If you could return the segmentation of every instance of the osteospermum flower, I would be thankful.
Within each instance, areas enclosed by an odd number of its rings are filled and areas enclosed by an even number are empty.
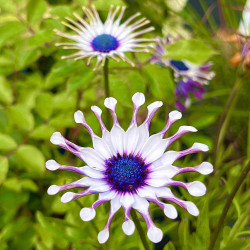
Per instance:
[[[188,81],[186,82],[182,81],[182,80],[178,82],[176,88],[175,92],[176,100],[175,104],[178,109],[183,110],[190,106],[191,102],[190,94],[193,94],[198,100],[202,99],[203,94],[205,91],[204,87],[199,83],[192,80],[193,79],[188,79]]]
[[[177,212],[174,206],[163,201],[175,203],[188,211],[192,215],[196,216],[200,213],[193,202],[181,200],[173,194],[170,188],[172,186],[177,186],[186,189],[192,196],[201,196],[205,194],[206,188],[201,182],[197,181],[185,183],[173,180],[174,176],[187,172],[197,172],[206,175],[214,171],[212,166],[209,162],[204,162],[199,165],[192,167],[183,168],[173,165],[175,161],[186,155],[202,151],[207,151],[209,147],[200,143],[194,143],[192,147],[186,149],[181,151],[166,151],[169,146],[176,140],[183,135],[189,132],[196,132],[196,128],[189,126],[181,126],[175,134],[167,139],[163,137],[173,123],[181,118],[182,114],[178,111],[173,111],[169,114],[169,118],[164,128],[159,133],[149,136],[149,128],[151,120],[158,108],[162,106],[162,102],[156,101],[148,106],[148,113],[144,122],[140,125],[137,124],[137,114],[140,107],[145,101],[145,96],[141,93],[137,93],[132,97],[134,108],[132,118],[129,128],[124,132],[118,121],[116,113],[116,108],[117,100],[111,97],[106,98],[104,104],[111,112],[113,119],[113,126],[110,132],[107,130],[101,117],[102,111],[96,106],[91,107],[100,124],[102,132],[102,138],[96,135],[87,123],[82,112],[78,110],[74,116],[76,123],[82,124],[88,131],[92,139],[93,144],[93,148],[80,147],[64,138],[59,132],[54,133],[51,138],[51,142],[69,151],[74,154],[85,162],[87,166],[79,167],[61,165],[53,160],[47,161],[46,166],[48,170],[61,170],[72,171],[85,176],[74,182],[60,186],[56,185],[49,186],[48,194],[54,195],[59,192],[74,188],[84,188],[82,192],[75,193],[71,192],[67,192],[61,197],[61,201],[65,203],[93,193],[99,193],[99,198],[91,207],[83,208],[80,212],[80,216],[83,221],[90,221],[96,216],[96,208],[101,204],[110,201],[110,211],[107,222],[104,228],[98,235],[98,239],[100,243],[106,242],[109,237],[109,229],[111,221],[116,212],[122,207],[125,212],[125,222],[121,225],[125,234],[132,235],[136,227],[130,217],[131,208],[137,210],[145,219],[147,226],[147,235],[152,242],[157,242],[161,241],[163,234],[161,230],[156,227],[149,213],[149,201],[153,202],[163,209],[166,216],[172,219],[177,218]]]
[[[242,40],[243,40],[242,45],[242,51],[241,55],[242,53],[243,65],[243,69],[244,71],[248,68],[250,67],[250,37],[248,36],[244,37],[243,35]]]
[[[89,20],[89,23],[74,12],[74,16],[79,20],[77,22],[69,18],[66,18],[71,24],[63,22],[64,25],[76,32],[75,35],[68,34],[55,29],[56,34],[74,41],[77,43],[58,43],[57,45],[62,45],[66,49],[78,49],[79,51],[71,55],[61,57],[64,58],[74,58],[77,60],[84,58],[88,58],[88,65],[93,57],[97,57],[97,62],[95,68],[97,68],[101,63],[104,64],[106,58],[110,57],[116,60],[120,58],[134,66],[133,62],[125,56],[124,52],[149,52],[148,47],[153,46],[149,44],[142,44],[145,42],[155,41],[155,39],[150,39],[138,38],[138,36],[151,31],[155,29],[151,27],[142,30],[136,31],[150,22],[146,18],[142,18],[132,24],[129,24],[141,13],[137,13],[122,23],[121,22],[125,9],[125,7],[120,8],[119,6],[115,8],[111,5],[107,19],[104,23],[100,19],[99,15],[94,6],[91,8],[82,7]]]
[[[176,60],[165,58],[167,46],[177,40],[178,39],[174,39],[170,36],[165,37],[167,38],[158,38],[158,40],[155,47],[154,55],[150,60],[151,62],[156,63],[162,66],[166,67],[170,67],[174,72],[174,74],[176,81],[182,80],[186,82],[190,79],[201,84],[207,84],[209,80],[210,80],[215,76],[214,72],[210,72],[209,70],[211,69],[212,64],[210,63],[199,65],[194,64],[186,60]]]

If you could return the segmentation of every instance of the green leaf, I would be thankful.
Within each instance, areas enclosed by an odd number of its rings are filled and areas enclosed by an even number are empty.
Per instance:
[[[39,188],[38,187],[36,183],[30,179],[22,179],[21,181],[21,185],[22,189],[28,190],[33,192],[37,192]]]
[[[0,156],[0,183],[1,185],[4,181],[7,175],[9,167],[8,161],[7,157]]]
[[[73,127],[75,124],[73,117],[73,113],[69,112],[71,113],[63,113],[58,115],[52,119],[50,120],[49,125],[53,126],[51,127],[60,128],[69,127]]]
[[[15,2],[3,0],[0,0],[1,12],[5,13],[3,12],[15,13],[16,11],[16,6]]]
[[[48,93],[41,93],[36,99],[36,106],[35,108],[37,112],[42,118],[47,119],[51,116],[53,109],[53,99],[52,94]]]
[[[35,146],[31,145],[24,145],[20,146],[14,155],[20,165],[28,171],[39,174],[44,172],[45,170],[45,159],[43,155],[40,150],[38,150]]]
[[[117,76],[111,75],[110,78],[110,88],[111,92],[116,99],[117,97],[118,102],[119,102],[128,107],[131,107],[131,96],[130,92],[128,88],[128,82],[124,81],[124,80],[123,76],[115,75]]]
[[[178,229],[178,232],[180,243],[183,248],[184,249],[188,249],[189,240],[190,236],[189,228],[189,224],[187,215],[185,214],[182,219]]]
[[[250,114],[249,112],[248,125],[248,132],[247,147],[247,156],[249,160],[250,158]]]
[[[110,5],[118,5],[120,6],[124,4],[122,0],[105,0],[107,1],[100,0],[96,0],[95,3],[96,8],[99,9],[109,9]]]
[[[166,68],[160,68],[159,66],[155,65],[148,65],[145,69],[148,80],[149,87],[152,93],[155,97],[159,98],[164,101],[167,100],[169,104],[173,102],[174,92],[174,83],[171,74],[170,70]]]
[[[11,106],[7,111],[7,116],[11,126],[19,128],[22,130],[27,131],[32,130],[34,125],[34,121],[33,117],[31,113],[28,109],[21,105]]]
[[[10,190],[4,187],[0,189],[0,201],[1,207],[4,211],[8,212],[13,209],[15,210],[19,208],[22,204],[24,204],[28,201],[29,197],[28,193],[22,192],[23,193],[18,193]]]
[[[168,58],[178,60],[187,60],[196,64],[200,64],[208,60],[215,52],[210,46],[206,45],[203,41],[195,40],[189,39],[191,40],[181,40],[173,44],[167,46],[166,53],[166,58]]]
[[[28,47],[33,48],[31,47],[36,47],[43,46],[46,42],[50,42],[55,37],[55,33],[51,30],[41,30],[36,33],[28,40],[27,45]]]
[[[30,249],[34,248],[32,247],[37,237],[35,228],[34,227],[32,223],[26,223],[24,227],[21,227],[22,231],[23,232],[17,233],[16,234],[14,238],[13,236],[13,239],[10,244],[9,249]]]
[[[5,239],[7,240],[12,238],[22,231],[23,229],[24,228],[28,226],[27,223],[29,222],[27,218],[28,217],[20,217],[15,221],[11,223],[6,225],[1,232],[0,237],[0,239]]]
[[[14,149],[17,145],[14,139],[8,135],[1,133],[0,134],[0,150],[5,150],[9,151]]]
[[[26,43],[25,45],[25,40],[24,43],[20,42],[16,47],[15,51],[16,61],[16,66],[19,70],[23,69],[28,66],[35,62],[41,55],[41,52],[39,48],[34,48],[33,46],[29,47]]]
[[[0,108],[0,129],[1,131],[5,131],[8,127],[7,128],[8,123],[6,114],[3,109]]]
[[[19,179],[15,177],[11,177],[11,178],[6,179],[3,185],[5,187],[9,189],[17,192],[21,192],[23,190],[28,190],[33,192],[37,192],[38,190],[38,188],[36,184],[30,179]]]
[[[42,125],[34,129],[30,136],[31,138],[38,139],[48,140],[55,131],[56,130],[52,127],[48,125]]]
[[[145,82],[146,84],[146,78],[145,80],[139,72],[130,72],[129,74],[128,72],[128,76],[127,74],[130,83],[130,87],[132,91],[132,93],[140,92],[144,93],[145,91],[146,86]]]
[[[216,121],[217,117],[217,114],[206,112],[202,113],[194,113],[190,116],[189,116],[188,120],[190,121],[190,124],[198,129],[205,128],[212,124]]]
[[[72,8],[66,5],[60,5],[62,6],[57,6],[53,7],[50,11],[50,13],[52,16],[56,16],[62,18],[63,20],[66,16],[70,16],[69,17],[72,15]]]
[[[210,236],[209,219],[209,215],[208,217],[209,211],[209,207],[208,209],[209,201],[209,196],[203,203],[203,205],[201,209],[200,210],[200,216],[198,216],[197,221],[197,229],[196,231],[198,235],[201,240],[203,247],[204,250],[208,248],[210,241]]]
[[[24,24],[20,22],[10,22],[5,24],[4,24],[0,26],[0,35],[1,33],[0,40],[0,47],[7,41],[12,41],[13,38],[19,36],[26,31],[26,28]]]
[[[77,92],[73,93],[70,95],[66,92],[63,91],[59,93],[58,94],[53,96],[53,102],[55,111],[56,110],[64,110],[68,109],[71,110],[75,108],[76,107],[77,97]]]
[[[214,144],[212,138],[206,135],[202,134],[198,132],[195,134],[195,138],[194,139],[194,134],[190,133],[185,135],[186,136],[181,137],[181,141],[183,141],[186,145],[188,147],[192,146],[194,142],[197,142],[206,144],[209,148],[209,150],[212,150],[214,146]]]
[[[10,104],[13,100],[13,96],[11,88],[9,84],[5,81],[4,77],[0,76],[0,102],[7,103],[5,104]]]
[[[46,2],[43,0],[29,0],[29,1],[26,8],[27,12],[27,18],[28,22],[32,25],[40,23],[40,22],[42,19],[42,17],[46,10]]]
[[[6,179],[3,185],[4,187],[8,188],[8,189],[16,192],[20,192],[22,188],[21,185],[21,183],[18,178],[14,177]]]
[[[81,61],[65,60],[61,60],[57,62],[52,68],[46,79],[45,85],[47,88],[51,88],[57,86],[57,85],[65,82],[67,80],[64,78],[71,76],[74,71],[78,69],[83,67],[83,62]]]
[[[169,242],[164,246],[163,250],[175,250],[175,246],[174,245],[171,241]]]
[[[90,68],[84,68],[86,69],[82,69],[71,77],[70,78],[68,82],[69,86],[69,91],[70,93],[80,88],[85,88],[90,85],[92,80],[93,80],[96,75],[96,72],[92,71],[94,70]]]

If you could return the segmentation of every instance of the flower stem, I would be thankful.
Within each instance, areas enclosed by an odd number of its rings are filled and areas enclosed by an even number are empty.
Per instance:
[[[214,157],[213,164],[216,169],[217,166],[218,156],[220,149],[221,143],[222,143],[227,130],[227,127],[229,123],[232,113],[233,110],[239,95],[239,93],[241,89],[242,83],[241,79],[238,79],[238,80],[235,84],[228,99],[222,114],[219,121],[218,132],[216,139],[214,153]]]
[[[138,232],[143,245],[145,250],[150,250],[149,246],[146,239],[145,234],[139,220],[138,219],[136,214],[134,210],[133,211],[132,209],[130,213],[133,220],[135,224],[135,226]]]
[[[108,58],[106,58],[105,63],[103,69],[104,85],[105,91],[105,95],[106,99],[108,97],[110,97],[109,83],[109,79],[108,74],[109,73],[108,68]],[[108,128],[110,128],[110,120],[108,109],[106,115],[106,120]]]
[[[223,209],[223,211],[220,218],[216,228],[211,238],[210,244],[208,248],[208,250],[212,250],[213,249],[220,232],[224,223],[224,221],[227,215],[229,209],[232,203],[233,199],[243,182],[250,170],[250,164],[248,163],[244,170],[242,172],[237,182],[234,186],[231,192]]]
[[[109,92],[109,85],[108,70],[108,58],[106,58],[105,63],[103,68],[104,84],[105,90],[105,94],[106,98],[109,97],[110,93]]]

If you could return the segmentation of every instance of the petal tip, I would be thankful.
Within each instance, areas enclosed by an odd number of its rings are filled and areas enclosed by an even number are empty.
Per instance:
[[[188,184],[187,185],[187,189],[190,194],[194,196],[201,196],[205,195],[206,191],[206,187],[202,182],[198,181],[193,181],[195,182],[192,182]]]
[[[192,147],[194,149],[198,149],[204,152],[206,152],[210,149],[209,148],[206,144],[200,143],[194,143]]]
[[[56,185],[52,185],[48,188],[47,193],[50,195],[54,195],[58,193],[60,189],[60,187]]]
[[[132,98],[133,103],[137,106],[140,106],[144,104],[145,102],[145,97],[143,93],[138,92],[134,94]]]
[[[178,120],[182,118],[182,113],[176,110],[169,113],[169,119],[172,121]]]
[[[54,132],[51,137],[50,139],[51,143],[55,144],[56,145],[64,144],[65,142],[63,137],[60,132]]]
[[[91,106],[91,109],[92,111],[100,116],[101,116],[102,112],[102,110],[97,106]]]
[[[83,208],[80,212],[80,216],[83,221],[88,221],[92,220],[95,216],[96,214],[95,209],[91,208]]]
[[[75,194],[72,192],[68,192],[66,193],[61,197],[61,201],[62,203],[66,203],[72,201],[72,199],[73,199]]]
[[[82,123],[84,120],[84,116],[82,112],[82,111],[79,110],[74,113],[74,118],[76,123]]]
[[[198,170],[198,172],[204,175],[207,175],[213,172],[214,168],[213,170],[213,165],[211,163],[207,162],[203,162],[199,167],[197,170]]]
[[[101,232],[99,232],[98,236],[98,240],[100,244],[101,244],[105,243],[108,239],[109,237],[109,233],[108,229],[106,229],[102,230]]]
[[[189,213],[194,216],[198,216],[199,215],[199,211],[195,204],[193,202],[187,201],[186,203],[185,201],[186,208]]]
[[[61,164],[59,164],[54,160],[48,160],[45,165],[46,165],[46,168],[51,171],[55,171],[55,170],[59,169],[60,165]]]
[[[151,226],[153,227],[150,227],[147,233],[148,237],[152,242],[157,243],[161,241],[163,237],[163,233],[162,232],[159,228],[155,227]]]
[[[109,109],[114,110],[116,106],[117,102],[117,100],[116,99],[112,97],[109,97],[105,99],[104,103],[105,107],[107,107]]]
[[[176,219],[178,215],[176,208],[172,205],[168,204],[166,206],[165,204],[164,211],[165,215],[169,218],[172,219]]]
[[[132,220],[128,220],[126,221],[122,224],[122,226],[123,232],[127,235],[132,235],[134,233],[135,229],[135,225],[133,221]]]

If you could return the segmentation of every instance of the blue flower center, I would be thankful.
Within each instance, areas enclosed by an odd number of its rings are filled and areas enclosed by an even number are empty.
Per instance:
[[[92,46],[95,51],[98,51],[106,53],[110,52],[111,50],[115,50],[119,45],[119,43],[117,39],[113,36],[108,34],[101,34],[94,38],[92,42]]]
[[[148,175],[148,166],[150,165],[145,164],[142,158],[136,157],[130,154],[130,155],[123,154],[123,157],[119,154],[113,157],[106,161],[106,171],[105,173],[107,181],[112,187],[115,190],[123,192],[134,192],[138,188],[146,184],[144,182]]]
[[[181,71],[186,71],[190,69],[185,65],[186,64],[181,61],[173,60],[170,61],[170,62],[172,66],[173,66],[177,69]]]

